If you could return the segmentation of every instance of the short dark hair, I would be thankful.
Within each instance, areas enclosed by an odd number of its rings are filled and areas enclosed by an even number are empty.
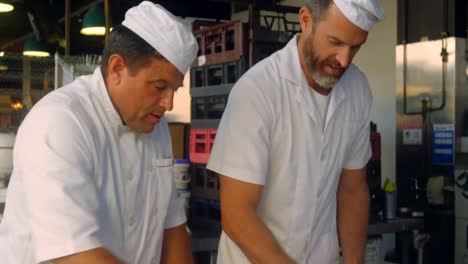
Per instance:
[[[325,18],[325,16],[328,10],[332,3],[332,0],[305,0],[305,5],[309,10],[312,14],[313,18],[313,20],[315,23]]]
[[[136,74],[139,70],[150,63],[150,57],[167,61],[159,52],[134,32],[122,25],[116,25],[109,35],[108,41],[105,47],[101,64],[101,70],[104,77],[107,77],[108,63],[109,58],[114,54],[117,54],[123,57],[127,66],[132,74]]]

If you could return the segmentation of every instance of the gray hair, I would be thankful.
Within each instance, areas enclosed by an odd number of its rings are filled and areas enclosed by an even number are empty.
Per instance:
[[[325,16],[329,7],[330,7],[333,1],[334,0],[305,0],[305,5],[311,13],[313,17],[313,20],[315,23],[323,19]]]

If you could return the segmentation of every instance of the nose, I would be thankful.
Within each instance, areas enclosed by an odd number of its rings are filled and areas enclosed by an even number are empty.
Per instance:
[[[173,108],[173,103],[174,95],[175,91],[172,89],[167,89],[167,92],[164,94],[162,99],[161,100],[161,106],[167,111],[171,111]]]
[[[342,47],[339,51],[336,56],[336,58],[342,68],[347,68],[349,65],[352,59],[351,47]]]

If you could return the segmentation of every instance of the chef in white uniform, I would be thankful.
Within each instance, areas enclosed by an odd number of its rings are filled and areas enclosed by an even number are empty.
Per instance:
[[[221,214],[223,230],[220,240],[218,255],[218,264],[269,263],[303,263],[320,264],[337,263],[341,244],[345,263],[362,263],[367,233],[369,197],[365,176],[365,167],[371,156],[370,137],[369,137],[372,97],[367,79],[351,61],[358,50],[365,42],[372,25],[383,18],[383,11],[375,0],[337,0],[331,1],[308,0],[300,10],[299,17],[302,33],[295,36],[284,48],[257,64],[241,77],[231,92],[228,103],[221,121],[207,168],[220,174],[221,188]]]
[[[174,93],[182,84],[183,77],[196,55],[198,47],[190,28],[162,7],[146,1],[128,10],[122,25],[114,27],[105,50],[102,64],[92,75],[80,77],[72,83],[49,94],[33,107],[19,129],[14,150],[14,167],[8,189],[5,213],[0,228],[0,255],[2,264],[25,264],[46,262],[59,263],[192,263],[189,239],[185,227],[186,218],[182,204],[177,197],[173,181],[173,159],[170,135],[164,113],[172,109]]]

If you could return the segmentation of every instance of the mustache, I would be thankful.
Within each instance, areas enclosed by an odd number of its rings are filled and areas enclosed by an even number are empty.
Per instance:
[[[326,61],[325,60],[324,64],[327,64],[333,67],[334,68],[340,69],[344,69],[339,62],[335,59],[330,59]]]

